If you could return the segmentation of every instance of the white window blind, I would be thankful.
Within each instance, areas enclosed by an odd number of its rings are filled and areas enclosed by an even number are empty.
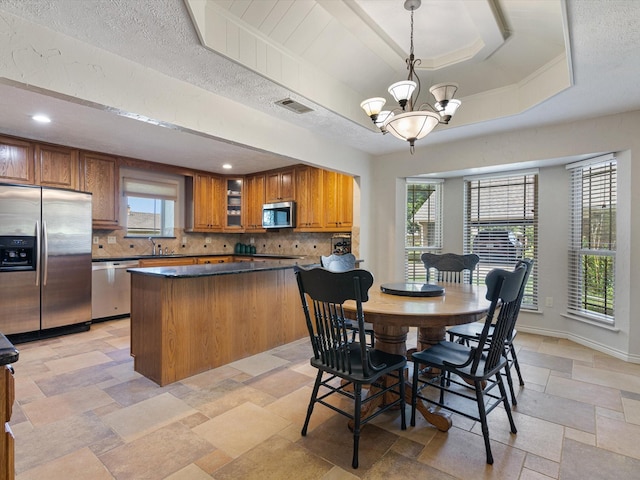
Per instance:
[[[426,281],[426,273],[421,258],[422,253],[427,251],[437,253],[442,249],[442,180],[407,179],[406,188],[406,216],[405,239],[405,281]]]
[[[136,178],[123,177],[123,196],[128,196],[166,200],[171,200],[176,201],[178,197],[178,187],[177,183],[168,183]]]
[[[568,312],[610,324],[614,322],[614,312],[616,237],[617,177],[617,164],[615,158],[611,155],[606,157],[578,163],[566,166],[571,171],[570,208],[569,257],[568,288]]]
[[[474,273],[474,283],[482,284],[487,273],[494,268],[512,269],[520,258],[534,259],[534,265],[528,282],[523,301],[523,308],[536,309],[538,304],[537,284],[538,218],[537,212],[538,196],[538,171],[510,174],[465,178],[465,223],[464,227],[465,253],[474,253],[480,256],[480,262]]]

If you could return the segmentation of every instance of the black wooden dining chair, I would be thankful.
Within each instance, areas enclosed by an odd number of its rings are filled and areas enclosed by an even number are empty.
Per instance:
[[[444,253],[442,254],[422,253],[421,258],[426,270],[426,282],[431,281],[431,269],[435,270],[435,272],[433,280],[441,282],[462,283],[472,283],[473,272],[480,260],[479,256],[475,254],[464,254]]]
[[[356,257],[351,252],[346,254],[333,254],[326,256],[321,256],[321,266],[333,272],[342,272],[354,269],[356,268]],[[359,331],[356,319],[346,319],[347,327],[351,329],[351,338],[354,342]],[[369,337],[369,343],[371,347],[375,347],[375,339],[373,325],[369,323],[365,322],[365,332]]]
[[[483,328],[476,345],[470,347],[455,342],[443,341],[420,352],[413,353],[412,358],[414,362],[411,425],[415,427],[415,412],[418,399],[459,414],[480,422],[485,444],[487,464],[493,464],[493,458],[490,446],[487,414],[502,404],[507,415],[512,433],[517,433],[501,372],[507,365],[507,360],[504,354],[504,340],[516,321],[518,310],[518,297],[523,284],[526,272],[526,265],[520,265],[513,272],[497,269],[490,271],[485,280],[487,291],[486,297],[491,303]],[[460,397],[476,404],[472,412],[459,402],[451,402],[449,398],[445,398],[445,393]],[[439,390],[439,399],[426,395],[423,391],[429,387]],[[488,340],[490,328],[493,332],[493,342]]]
[[[294,267],[305,317],[313,351],[310,364],[318,370],[301,435],[306,436],[309,423],[315,404],[319,403],[353,420],[353,450],[352,467],[358,469],[358,450],[361,427],[380,414],[399,406],[402,430],[406,429],[405,411],[404,372],[406,365],[406,357],[373,349],[366,345],[364,330],[364,316],[361,303],[368,301],[368,292],[373,283],[373,277],[370,272],[358,269],[337,273],[321,268],[305,269],[301,267]],[[356,315],[359,326],[359,341],[353,343],[349,339],[350,330],[346,326],[343,303],[348,300],[354,300],[356,304]],[[383,406],[365,419],[360,418],[362,406],[388,392],[393,392],[397,398]],[[332,404],[325,399],[334,393],[353,399],[353,410],[348,410],[338,407],[336,401]],[[362,385],[370,385],[368,397],[362,398]],[[335,382],[335,378],[341,378],[342,382]]]
[[[509,362],[505,370],[505,374],[511,394],[512,405],[517,405],[517,400],[513,384],[511,373],[511,366],[515,368],[518,378],[520,387],[525,385],[523,379],[520,369],[515,346],[513,342],[517,334],[514,323],[512,330],[508,332],[504,342],[504,354],[507,358]],[[451,326],[447,331],[450,341],[468,345],[476,343],[482,332],[484,324],[480,322]],[[517,269],[520,265],[524,265],[526,269],[525,277],[517,301],[516,321],[524,297],[525,289],[528,279],[533,268],[533,259],[523,259],[518,261],[515,268]],[[493,336],[493,329],[489,329],[488,341],[491,341]]]

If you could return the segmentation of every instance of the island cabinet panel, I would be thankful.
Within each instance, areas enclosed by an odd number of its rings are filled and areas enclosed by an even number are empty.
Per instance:
[[[0,368],[0,480],[13,480],[15,477],[15,443],[9,424],[11,417],[13,404],[15,399],[15,390],[13,374],[9,365],[1,365]]]
[[[202,372],[276,347],[304,337],[307,333],[293,268],[235,274],[177,278],[147,275],[139,273],[132,273],[131,344],[131,353],[134,358],[134,369],[162,386]]]

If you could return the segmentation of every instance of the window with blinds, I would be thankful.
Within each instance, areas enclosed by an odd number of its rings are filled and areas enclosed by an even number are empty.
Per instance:
[[[614,155],[607,156],[576,163],[567,166],[571,173],[568,292],[568,312],[610,324],[614,323],[614,312],[616,237],[617,175],[617,164]]]
[[[123,194],[127,203],[126,227],[128,236],[163,237],[174,237],[175,207],[178,196],[178,184],[171,182],[161,182],[137,178],[123,177]]]
[[[537,287],[538,283],[537,274],[538,216],[538,177],[537,172],[530,172],[465,178],[465,222],[464,227],[465,253],[474,253],[480,256],[480,262],[474,273],[474,283],[482,284],[487,273],[494,268],[512,269],[520,258],[534,259],[534,265],[525,292],[522,308],[537,309],[538,302]]]
[[[426,281],[426,272],[420,257],[426,251],[437,253],[442,250],[442,181],[436,180],[407,179],[406,188],[406,216],[405,239],[405,275],[406,281]]]

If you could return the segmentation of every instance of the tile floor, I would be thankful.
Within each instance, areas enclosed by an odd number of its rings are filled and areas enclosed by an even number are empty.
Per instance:
[[[299,436],[315,372],[308,364],[311,349],[304,340],[162,387],[135,373],[129,353],[129,319],[94,324],[87,332],[19,345],[20,359],[15,365],[16,401],[11,425],[16,437],[16,480],[133,479],[199,480],[204,479],[397,479],[401,478],[542,480],[629,479],[640,476],[640,365],[629,364],[565,340],[520,333],[516,338],[526,386],[518,390],[519,403],[513,411],[519,434],[511,436],[504,412],[495,411],[489,416],[494,465],[486,465],[482,437],[477,423],[460,416],[453,416],[454,427],[447,433],[438,432],[420,417],[417,426],[401,432],[397,412],[381,416],[362,430],[359,470],[350,469],[352,439],[344,418],[321,406],[316,407],[307,437]]]

